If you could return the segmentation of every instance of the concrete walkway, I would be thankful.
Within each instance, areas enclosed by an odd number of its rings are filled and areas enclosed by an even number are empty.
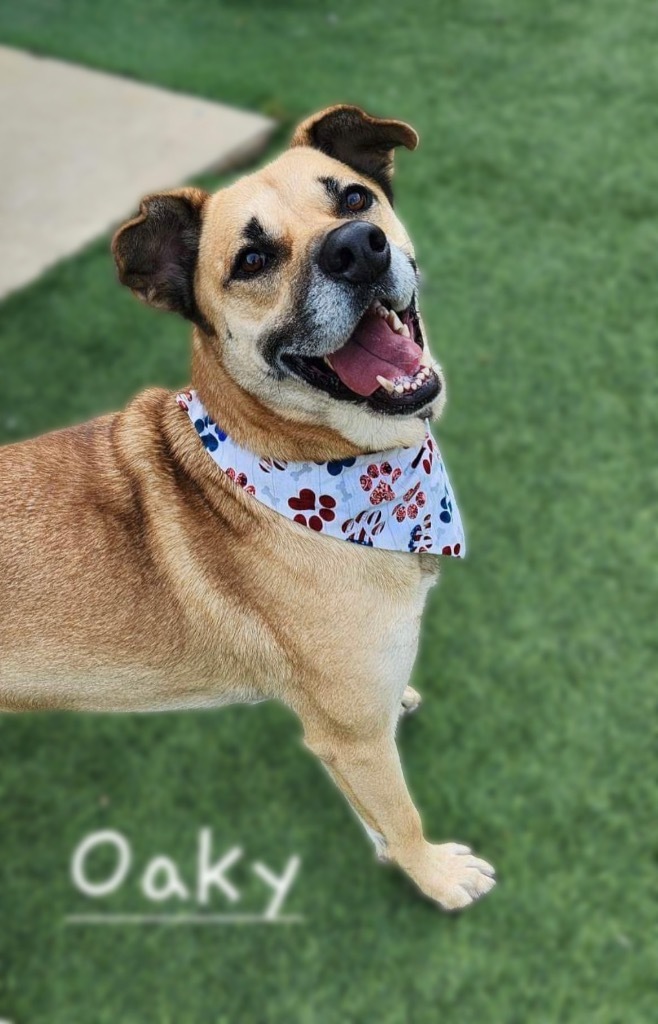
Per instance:
[[[263,117],[217,104],[0,46],[0,297],[30,282],[50,265],[73,253],[134,211],[142,195],[155,189],[173,187],[204,171],[224,169],[257,154],[266,143],[275,123]]]

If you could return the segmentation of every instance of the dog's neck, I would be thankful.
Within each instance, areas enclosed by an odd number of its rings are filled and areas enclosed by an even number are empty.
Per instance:
[[[259,455],[291,461],[325,461],[345,458],[360,454],[360,450],[349,440],[330,428],[287,418],[266,405],[239,385],[225,369],[214,350],[211,341],[196,327],[194,334],[192,357],[192,386],[200,395],[209,413],[238,444]]]

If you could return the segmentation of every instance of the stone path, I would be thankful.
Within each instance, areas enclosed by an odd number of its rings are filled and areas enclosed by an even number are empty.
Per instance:
[[[142,195],[157,188],[171,188],[202,172],[224,169],[256,155],[264,147],[275,123],[261,116],[197,98],[174,93],[114,76],[0,46],[0,297],[30,282],[49,266],[75,252],[133,211]]]

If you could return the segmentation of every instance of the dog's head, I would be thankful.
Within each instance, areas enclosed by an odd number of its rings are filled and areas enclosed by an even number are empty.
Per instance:
[[[243,389],[279,415],[332,428],[360,449],[377,449],[415,441],[421,418],[437,415],[443,400],[443,380],[427,349],[417,305],[417,272],[412,243],[393,209],[391,183],[395,146],[416,147],[416,132],[403,122],[374,118],[355,107],[338,106],[307,119],[296,129],[291,147],[274,162],[213,195],[191,187],[144,198],[138,216],[120,228],[112,243],[121,281],[150,304],[178,312],[198,326],[195,344]]]

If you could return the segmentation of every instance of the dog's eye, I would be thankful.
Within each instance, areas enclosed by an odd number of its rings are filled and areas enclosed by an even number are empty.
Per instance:
[[[242,254],[238,264],[238,268],[241,273],[248,276],[252,276],[262,271],[266,266],[267,258],[265,254],[256,250],[249,250]]]
[[[343,203],[346,211],[350,213],[356,213],[361,212],[369,207],[372,203],[372,197],[370,193],[364,189],[356,186],[351,186],[344,192]]]

